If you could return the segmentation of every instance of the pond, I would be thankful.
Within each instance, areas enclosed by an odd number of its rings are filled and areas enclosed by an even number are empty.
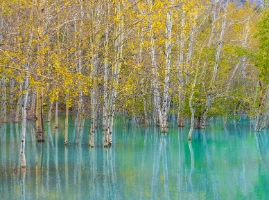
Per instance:
[[[229,123],[225,129],[220,122],[216,120],[205,130],[195,130],[192,142],[187,141],[188,128],[169,127],[169,134],[163,135],[155,127],[143,128],[131,122],[124,125],[120,120],[116,120],[114,131],[113,146],[109,148],[102,148],[102,133],[98,131],[95,138],[97,143],[96,148],[89,148],[87,144],[89,131],[89,122],[85,121],[83,125],[81,142],[77,145],[74,144],[75,123],[70,123],[69,132],[70,143],[66,148],[64,144],[64,117],[60,117],[59,128],[54,130],[54,123],[45,123],[45,143],[36,143],[34,124],[29,122],[27,126],[26,152],[27,166],[26,171],[20,171],[19,164],[19,156],[20,124],[7,123],[1,125],[0,134],[0,189],[1,199],[76,199],[116,199],[204,199],[269,199],[269,141],[268,130],[255,134],[248,121],[237,124]],[[70,122],[74,119],[70,117]]]

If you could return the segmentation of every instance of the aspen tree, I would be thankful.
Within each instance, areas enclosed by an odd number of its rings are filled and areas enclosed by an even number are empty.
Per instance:
[[[36,4],[37,23],[37,31],[38,49],[38,53],[37,58],[38,56],[37,67],[38,67],[37,72],[43,73],[42,72],[42,71],[46,63],[45,62],[45,48],[46,36],[45,32],[47,28],[46,18],[47,10],[46,5],[47,1],[43,0]],[[43,88],[40,84],[40,86],[37,86],[36,95],[36,121],[37,141],[39,142],[43,142],[44,140],[44,136],[43,115]]]
[[[98,104],[97,106],[98,91],[98,87],[97,83],[98,81],[97,70],[99,62],[98,60],[98,56],[101,36],[97,33],[103,30],[101,30],[102,10],[102,6],[97,4],[94,4],[90,5],[90,20],[91,22],[90,26],[91,30],[90,37],[90,45],[91,59],[90,60],[91,70],[90,76],[91,82],[91,124],[89,142],[88,142],[90,147],[94,147],[94,136],[97,126],[97,112]]]
[[[190,31],[188,50],[188,52],[186,58],[186,64],[187,64],[185,72],[186,74],[186,79],[185,84],[188,84],[190,88],[190,95],[188,101],[189,107],[191,114],[190,123],[190,127],[188,135],[188,140],[191,140],[192,136],[192,134],[195,124],[195,114],[197,107],[197,105],[195,101],[195,91],[198,84],[199,79],[200,65],[200,58],[204,48],[205,43],[199,44],[201,46],[197,49],[195,49],[194,48],[195,43],[198,43],[197,39],[198,31],[197,23],[199,22],[198,19],[198,14],[206,9],[207,4],[206,4],[202,6],[196,6],[195,4],[191,4],[195,7],[191,10],[189,14],[191,18],[190,24],[192,27]],[[194,50],[196,50],[196,54],[200,55],[195,58],[199,60],[195,60],[194,62],[193,53]],[[195,72],[194,77],[190,83],[191,72],[191,70]],[[202,19],[206,17],[206,16],[201,15],[200,18],[203,17]],[[203,21],[200,23],[204,23]]]
[[[26,131],[27,113],[27,105],[28,95],[29,77],[28,72],[29,68],[26,63],[25,70],[26,71],[24,85],[22,108],[22,120],[21,125],[22,123],[21,132],[21,138],[20,155],[21,167],[24,168],[26,167],[25,149],[25,139]]]
[[[75,24],[74,29],[76,35],[75,42],[75,48],[77,52],[77,71],[80,75],[82,72],[83,67],[82,48],[82,39],[83,29],[84,12],[84,8],[83,1],[81,0],[79,0],[79,12],[78,10],[79,16],[79,20],[80,18],[78,25],[75,20]],[[83,91],[80,89],[79,88],[78,95],[78,103],[77,107],[78,107],[76,119],[76,129],[77,135],[76,140],[76,144],[78,144],[79,136],[80,138],[80,133],[82,128],[83,118],[84,107],[83,96]],[[83,84],[82,83],[80,79],[79,81],[79,85]],[[77,29],[78,27],[78,31]]]
[[[155,126],[157,123],[157,119],[159,122],[159,124],[162,124],[162,119],[161,115],[160,100],[158,77],[159,78],[157,74],[157,65],[156,54],[155,41],[153,29],[152,25],[153,25],[153,18],[152,14],[150,14],[149,18],[149,24],[150,42],[151,46],[150,48],[152,69],[153,79],[152,83],[153,89],[154,115],[154,120]],[[149,7],[150,13],[153,13],[153,6],[151,1],[147,1],[149,5]]]
[[[165,49],[166,63],[165,76],[163,93],[162,112],[162,121],[161,119],[162,124],[160,125],[161,129],[161,132],[165,133],[167,132],[168,124],[168,117],[170,105],[170,96],[168,91],[169,87],[170,73],[171,64],[171,60],[172,40],[172,12],[170,9],[172,8],[168,8],[167,10],[166,17],[166,36]],[[173,6],[173,1],[170,6],[168,7]]]
[[[104,76],[103,74],[104,83],[103,90],[104,90],[103,94],[104,98],[103,105],[103,113],[102,126],[102,130],[105,131],[104,138],[108,137],[107,136],[108,120],[108,79],[109,61],[109,21],[110,9],[110,5],[108,0],[104,0],[105,10],[105,30],[104,49]],[[106,139],[103,140],[106,141]]]
[[[115,2],[115,32],[114,34],[116,38],[114,40],[114,64],[112,67],[112,80],[110,93],[108,98],[107,127],[104,139],[104,147],[107,147],[112,145],[112,133],[113,125],[115,114],[115,106],[116,102],[118,85],[120,76],[120,72],[123,60],[123,53],[124,31],[124,24],[123,13],[122,11],[125,1]]]

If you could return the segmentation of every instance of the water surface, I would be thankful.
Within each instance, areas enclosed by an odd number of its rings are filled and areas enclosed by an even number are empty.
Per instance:
[[[83,199],[185,199],[269,199],[269,139],[267,130],[260,133],[254,133],[248,122],[239,124],[230,124],[224,129],[221,123],[215,121],[205,131],[195,130],[192,142],[186,142],[188,128],[170,127],[168,135],[160,134],[158,129],[153,127],[145,129],[130,122],[125,125],[119,120],[115,122],[113,148],[102,148],[102,133],[98,131],[95,138],[97,144],[95,148],[89,148],[87,144],[89,131],[89,122],[85,121],[81,133],[82,137],[78,145],[74,145],[76,130],[73,124],[73,120],[71,116],[69,131],[69,147],[64,147],[64,118],[60,118],[60,125],[58,129],[54,129],[54,123],[45,123],[45,143],[35,143],[35,132],[33,123],[28,123],[26,149],[27,167],[25,172],[19,171],[19,156],[20,124],[2,124],[0,130],[0,194],[2,199]]]

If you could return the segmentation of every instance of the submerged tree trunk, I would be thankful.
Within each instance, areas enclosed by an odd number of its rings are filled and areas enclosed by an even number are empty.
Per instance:
[[[108,124],[109,120],[108,115],[109,110],[108,108],[109,104],[108,106],[109,99],[108,94],[108,69],[109,65],[108,60],[108,26],[106,29],[105,52],[104,65],[104,97],[103,112],[102,129],[104,132],[104,146],[106,147],[108,144],[108,133],[109,129]]]
[[[69,119],[69,110],[68,103],[66,100],[66,111],[65,122],[64,137],[64,145],[67,146],[68,144],[68,133]]]
[[[42,103],[43,105],[42,100],[42,88],[41,90],[37,90],[36,95],[36,126],[37,138],[37,142],[43,142],[44,140],[44,135],[43,118],[43,108]]]
[[[30,75],[26,74],[25,77],[23,96],[22,109],[22,118],[21,139],[20,154],[21,168],[25,168],[26,166],[25,149],[25,139],[26,131],[27,113],[27,108],[28,94],[29,76]],[[26,65],[26,71],[30,70],[29,69],[28,65],[27,67]]]
[[[196,105],[193,105],[194,102],[193,101],[194,92],[195,92],[194,90],[196,86],[197,79],[199,70],[200,69],[196,68],[196,72],[193,83],[191,92],[189,100],[189,107],[191,112],[191,116],[190,127],[188,135],[188,140],[189,142],[192,138],[192,134],[194,129],[195,123],[195,113]]]
[[[79,25],[75,20],[74,27],[74,31],[78,33],[80,33],[75,36],[75,38],[78,42],[75,43],[75,48],[77,51],[77,69],[78,73],[82,73],[83,67],[83,57],[82,59],[83,54],[82,47],[83,47],[82,40],[82,32],[84,13],[84,7],[82,0],[79,0],[80,9],[78,13],[79,19]],[[80,138],[81,134],[80,136],[83,120],[84,107],[83,96],[83,92],[81,88],[79,88],[78,91],[78,108],[76,118],[76,124],[75,122],[76,130],[76,142],[75,142],[77,145]],[[79,85],[83,85],[82,84],[81,80],[78,81]],[[79,27],[78,29],[77,31],[77,27]]]
[[[115,33],[116,37],[114,44],[115,58],[114,62],[115,64],[113,68],[112,69],[112,86],[110,94],[108,100],[109,98],[108,113],[107,124],[107,128],[104,139],[104,147],[107,147],[112,145],[112,133],[113,125],[115,114],[115,105],[118,91],[118,87],[123,56],[124,33],[124,28],[123,30],[124,25],[124,21],[122,13],[121,2],[117,2],[115,10],[116,14],[117,21]]]
[[[94,136],[97,126],[97,83],[96,79],[97,73],[97,60],[93,60],[93,63],[91,75],[92,82],[91,97],[91,121],[90,134],[89,141],[88,143],[90,147],[94,147]],[[94,58],[92,59],[96,59],[98,58]]]
[[[78,107],[78,111],[77,111],[75,127],[76,129],[76,143],[77,145],[80,138],[81,134],[80,136],[83,120],[83,106],[82,91],[80,91],[79,94]]]
[[[97,122],[98,114],[97,116],[98,108],[98,76],[99,58],[99,54],[98,56],[100,44],[99,34],[94,34],[99,32],[101,23],[100,18],[101,9],[98,5],[97,7],[91,7],[90,11],[90,15],[89,15],[92,22],[95,21],[94,27],[93,25],[92,27],[93,29],[90,35],[90,42],[91,60],[90,58],[91,64],[91,74],[90,72],[91,86],[91,121],[90,134],[88,144],[90,147],[94,147],[95,143],[95,134],[97,127]],[[108,52],[105,52],[105,56],[106,58]],[[108,37],[108,33],[107,32],[106,37]],[[105,40],[105,44],[106,46],[106,42]]]
[[[195,109],[193,107],[191,101],[193,100],[190,100],[190,104],[191,116],[190,127],[188,135],[188,140],[189,142],[192,138],[192,134],[194,129],[195,123],[195,119],[194,115],[195,113]]]
[[[104,65],[104,82],[103,93],[104,97],[103,110],[102,129],[104,132],[105,130],[105,134],[103,135],[106,135],[107,126],[108,118],[108,70],[109,64],[108,60],[109,52],[109,46],[108,48],[109,43],[108,26],[108,24],[105,31],[105,45],[104,43],[105,48]],[[109,12],[109,8],[107,8],[108,11],[106,12]]]
[[[170,97],[168,89],[169,89],[170,71],[171,65],[171,61],[172,41],[172,15],[170,10],[167,11],[166,28],[166,37],[167,37],[165,50],[166,62],[165,76],[164,85],[163,95],[162,110],[162,118],[160,126],[162,134],[163,133],[167,133],[168,129],[168,117],[170,105]]]
[[[151,53],[150,51],[151,56],[151,60],[153,77],[152,85],[153,89],[153,108],[154,106],[153,114],[155,125],[157,125],[159,119],[159,124],[162,124],[162,121],[160,103],[159,84],[157,72],[157,67],[156,52],[155,43],[154,34],[152,30],[152,24],[150,24],[150,30],[151,48]]]

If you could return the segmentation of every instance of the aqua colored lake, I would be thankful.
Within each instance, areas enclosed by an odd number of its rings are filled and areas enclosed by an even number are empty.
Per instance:
[[[98,145],[94,148],[89,148],[87,144],[89,131],[89,123],[85,121],[80,145],[74,145],[74,124],[70,122],[69,133],[69,146],[64,148],[64,118],[61,118],[58,130],[53,129],[54,125],[45,123],[46,139],[44,143],[35,143],[35,135],[34,124],[28,123],[26,150],[27,166],[26,173],[21,173],[19,169],[19,156],[20,124],[1,124],[0,135],[0,199],[24,199],[29,200],[34,199],[70,199],[74,200],[85,199],[113,199],[117,200],[134,199],[192,199],[196,200],[201,199],[269,199],[269,132],[254,133],[252,127],[246,122],[239,125],[229,124],[225,130],[220,122],[216,121],[204,131],[195,130],[192,142],[186,142],[188,128],[170,127],[168,135],[161,135],[155,127],[145,129],[130,122],[125,126],[117,119],[114,131],[115,135],[112,148],[102,148],[102,135],[100,131],[96,135],[96,141]]]

